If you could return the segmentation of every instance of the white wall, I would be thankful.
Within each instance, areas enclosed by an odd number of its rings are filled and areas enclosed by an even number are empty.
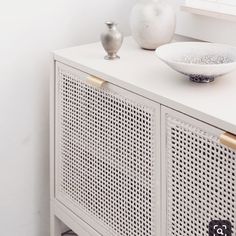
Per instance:
[[[128,33],[128,17],[130,9],[136,0],[42,0],[38,1],[30,0],[0,0],[1,5],[0,14],[0,129],[0,234],[10,236],[49,236],[49,230],[49,144],[49,122],[48,118],[49,102],[49,52],[56,49],[94,41],[98,40],[105,20],[113,19],[118,22],[121,30],[126,34]]]

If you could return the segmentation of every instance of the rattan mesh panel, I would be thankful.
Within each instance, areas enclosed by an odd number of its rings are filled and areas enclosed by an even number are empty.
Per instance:
[[[59,68],[58,76],[59,90],[58,101],[60,130],[59,145],[60,149],[59,178],[60,189],[57,194],[69,200],[92,217],[99,220],[109,229],[110,235],[137,236],[148,236],[155,235],[155,211],[156,207],[155,184],[155,139],[154,135],[155,111],[152,107],[145,106],[106,89],[97,89],[80,80],[79,76]]]
[[[236,190],[235,186],[236,182],[235,173],[236,175],[236,155],[234,151],[229,149],[224,146],[220,145],[217,137],[208,133],[203,130],[188,123],[168,115],[166,118],[167,143],[168,171],[168,236],[208,236],[208,225],[211,220],[229,220],[235,229],[236,207],[236,197],[235,199]]]

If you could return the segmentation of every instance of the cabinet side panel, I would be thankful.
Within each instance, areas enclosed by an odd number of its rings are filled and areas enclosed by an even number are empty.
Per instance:
[[[159,157],[159,141],[158,137],[159,123],[159,105],[132,93],[112,85],[96,88],[88,84],[85,79],[88,75],[65,66],[58,64],[57,69],[58,92],[57,97],[57,173],[57,186],[56,197],[80,217],[104,235],[134,236],[156,236],[159,229],[157,208],[159,207]]]
[[[50,199],[53,200],[55,195],[54,186],[55,188],[54,179],[54,171],[55,145],[55,89],[55,76],[56,78],[55,71],[55,64],[54,60],[53,55],[51,55],[51,59],[50,76],[49,86],[50,86],[50,129]]]

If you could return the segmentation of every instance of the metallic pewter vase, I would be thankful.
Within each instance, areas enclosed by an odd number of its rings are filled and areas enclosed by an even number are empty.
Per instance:
[[[104,32],[101,35],[101,41],[104,48],[107,53],[107,54],[104,58],[107,60],[111,60],[120,58],[117,54],[117,53],[121,46],[123,41],[123,37],[122,33],[118,31],[116,23],[110,21],[105,23],[107,25],[108,29]]]

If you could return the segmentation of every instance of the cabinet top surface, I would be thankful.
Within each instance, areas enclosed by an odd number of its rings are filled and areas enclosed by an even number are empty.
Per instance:
[[[156,57],[154,51],[141,50],[131,37],[125,38],[121,49],[118,54],[122,59],[112,61],[104,60],[105,53],[100,43],[89,44],[76,47],[59,50],[54,53],[54,59],[63,63],[71,66],[90,74],[104,79],[121,87],[125,88],[148,98],[211,124],[225,130],[236,134],[236,71],[220,78],[216,78],[214,82],[206,84],[201,84],[190,82],[187,77],[174,71]]]

